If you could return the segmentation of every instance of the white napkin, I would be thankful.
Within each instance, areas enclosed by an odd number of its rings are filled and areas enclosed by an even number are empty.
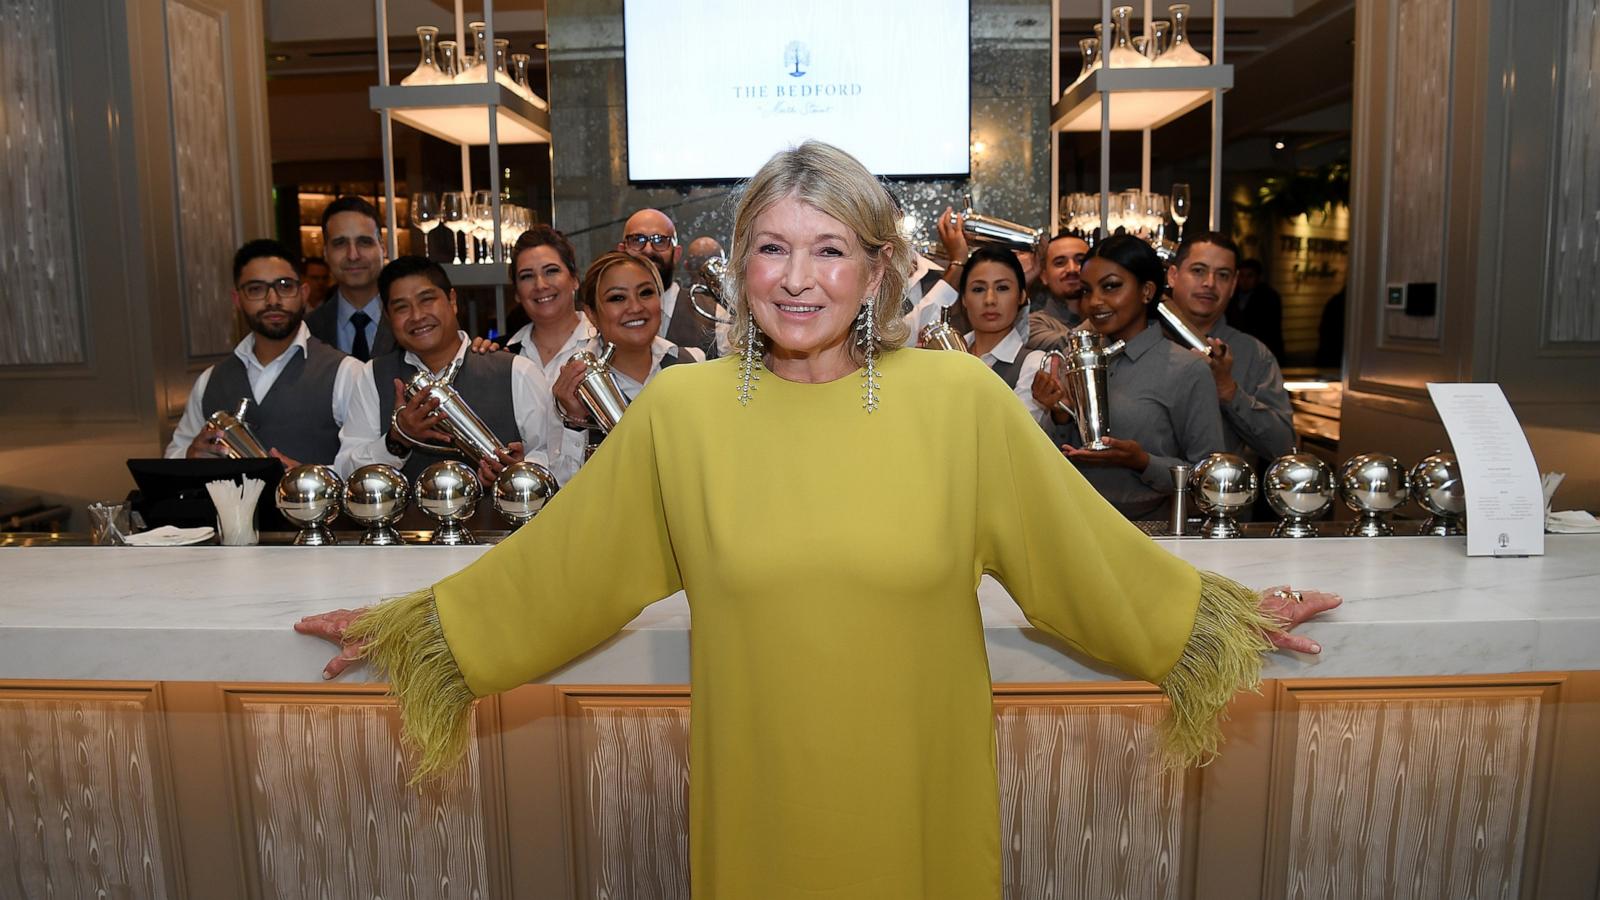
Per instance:
[[[1573,511],[1561,511],[1548,513],[1546,519],[1546,531],[1550,533],[1565,534],[1588,533],[1600,534],[1600,519],[1585,511],[1575,510]]]
[[[210,539],[216,531],[210,526],[183,528],[167,525],[144,532],[126,536],[125,540],[128,545],[153,547],[168,546],[180,546],[198,543]]]

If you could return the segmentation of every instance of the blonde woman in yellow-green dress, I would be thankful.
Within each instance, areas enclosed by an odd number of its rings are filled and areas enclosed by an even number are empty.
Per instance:
[[[809,143],[774,156],[749,183],[737,213],[733,243],[734,344],[742,354],[661,372],[592,459],[531,523],[460,572],[419,592],[366,609],[311,616],[296,628],[343,644],[329,677],[364,657],[387,671],[423,774],[451,766],[464,748],[471,700],[528,682],[608,639],[650,603],[684,589],[692,614],[690,858],[696,900],[975,900],[1001,897],[1000,830],[991,691],[976,587],[985,572],[1002,582],[1035,626],[1167,692],[1166,752],[1192,763],[1216,750],[1216,718],[1234,691],[1256,684],[1264,652],[1274,646],[1317,653],[1317,644],[1287,629],[1340,602],[1321,592],[1256,591],[1191,567],[1151,542],[1104,502],[1052,445],[1004,383],[971,355],[907,349],[898,310],[909,253],[886,192],[853,157],[828,145]]]

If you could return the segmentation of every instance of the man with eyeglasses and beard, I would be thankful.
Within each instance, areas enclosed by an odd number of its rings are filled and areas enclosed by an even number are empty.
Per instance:
[[[657,269],[662,281],[660,336],[679,346],[700,348],[715,355],[712,323],[695,312],[674,281],[680,250],[674,223],[660,210],[646,208],[633,213],[624,224],[623,238],[616,248],[647,260]]]
[[[332,464],[340,448],[339,433],[347,415],[348,399],[362,368],[356,360],[312,337],[304,322],[307,290],[288,251],[276,241],[263,239],[246,243],[235,253],[233,302],[251,329],[227,360],[205,369],[194,384],[183,415],[165,454],[167,458],[226,457],[217,430],[206,423],[209,416],[219,410],[236,411],[242,398],[252,401],[246,420],[271,453],[288,467],[303,463]]]

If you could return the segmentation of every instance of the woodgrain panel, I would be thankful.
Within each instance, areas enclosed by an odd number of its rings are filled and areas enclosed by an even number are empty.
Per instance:
[[[1600,216],[1595,215],[1600,206],[1600,88],[1595,75],[1600,69],[1600,0],[1566,0],[1561,32],[1566,40],[1565,58],[1558,61],[1560,100],[1558,107],[1559,138],[1550,244],[1552,267],[1545,338],[1552,342],[1600,342]]]
[[[488,897],[488,872],[479,749],[473,739],[465,764],[439,781],[413,788],[405,785],[410,767],[399,743],[398,715],[392,703],[378,695],[238,695],[229,697],[236,789],[248,798],[245,843],[256,871],[250,875],[262,898],[293,900],[357,897],[409,898]]]
[[[1156,726],[1166,705],[1159,695],[1124,697],[997,697],[997,735],[1005,896],[1014,900],[1054,900],[1058,898],[1143,898],[1169,900],[1189,895],[1182,857],[1186,846],[1184,774],[1161,771]]]
[[[573,695],[567,698],[569,796],[572,808],[578,896],[616,900],[665,900],[689,897],[688,850],[689,709],[687,696],[619,697]]]
[[[79,258],[74,237],[73,204],[64,122],[69,112],[63,100],[64,65],[56,31],[73,11],[59,0],[13,0],[0,5],[0,171],[6,174],[0,181],[0,283],[5,285],[5,302],[0,303],[0,366],[78,363],[86,360],[83,299],[78,287]]]
[[[198,2],[167,1],[166,7],[168,66],[171,81],[172,129],[182,291],[188,355],[195,357],[227,353],[232,347],[234,314],[231,302],[231,260],[239,242],[235,210],[240,207],[237,180],[238,159],[233,140],[230,98],[233,91],[226,14]]]
[[[1288,739],[1280,738],[1280,767],[1294,773],[1288,787],[1287,843],[1278,852],[1285,897],[1342,900],[1456,897],[1513,898],[1520,896],[1543,688],[1508,688],[1290,692],[1281,724]]]
[[[0,898],[118,898],[158,900],[175,896],[161,823],[166,805],[157,788],[155,720],[157,713],[151,692],[0,690]]]

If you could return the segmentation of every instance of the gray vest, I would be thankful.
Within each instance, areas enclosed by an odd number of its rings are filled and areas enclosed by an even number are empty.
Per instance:
[[[482,354],[468,351],[452,385],[463,399],[504,445],[521,439],[512,398],[512,367],[515,356],[504,351]],[[380,403],[380,427],[387,431],[394,409],[394,379],[408,382],[419,371],[403,359],[405,351],[397,349],[372,361],[372,372]],[[460,454],[442,454],[414,447],[405,460],[402,470],[406,477],[413,482],[429,465],[449,458],[472,463]]]
[[[1006,362],[998,359],[991,365],[991,369],[1004,380],[1009,387],[1015,390],[1025,356],[1024,352],[1019,352],[1016,359],[1010,362]]]
[[[314,338],[309,338],[304,354],[290,350],[293,355],[264,398],[254,403],[247,421],[266,446],[303,463],[332,464],[339,449],[339,425],[333,418],[333,391],[338,370],[346,355]],[[208,417],[217,410],[234,410],[241,398],[253,397],[245,363],[234,354],[214,367],[202,399],[202,413]]]
[[[692,308],[690,294],[687,289],[680,287],[673,312],[668,322],[667,331],[661,336],[680,347],[693,347],[707,351],[708,357],[714,355],[715,349],[711,324]],[[709,304],[709,299],[700,301]]]

